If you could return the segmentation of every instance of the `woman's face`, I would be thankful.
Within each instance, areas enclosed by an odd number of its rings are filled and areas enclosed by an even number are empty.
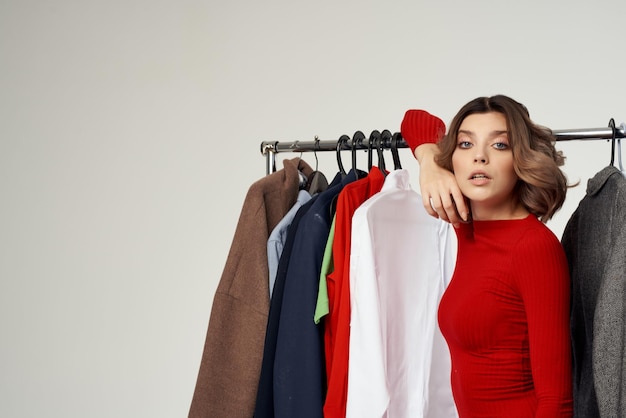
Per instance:
[[[515,172],[512,150],[510,145],[506,119],[504,115],[498,112],[489,112],[468,115],[462,122],[457,133],[457,144],[452,156],[452,166],[457,181],[462,192],[470,201],[473,219],[509,219],[522,216],[519,212],[521,206],[515,192],[515,187],[519,179]]]

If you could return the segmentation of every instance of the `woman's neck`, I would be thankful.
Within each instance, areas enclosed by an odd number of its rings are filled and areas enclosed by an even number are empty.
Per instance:
[[[526,218],[530,213],[522,204],[518,202],[514,204],[498,207],[494,207],[481,204],[477,202],[470,201],[471,217],[474,220],[482,221],[495,220],[510,220]]]

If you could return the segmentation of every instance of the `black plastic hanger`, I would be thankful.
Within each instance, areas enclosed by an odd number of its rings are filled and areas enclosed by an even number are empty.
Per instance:
[[[381,133],[381,155],[385,148],[392,148],[393,142],[393,136],[389,130],[383,130]],[[399,163],[399,156],[396,163],[396,157],[392,155],[394,162],[394,168],[395,166],[396,168]],[[385,172],[387,172],[386,168],[385,167]]]
[[[357,169],[357,148],[362,142],[365,138],[365,135],[360,131],[356,131],[353,136],[351,142],[352,168],[356,176],[357,181],[359,178],[359,172]]]
[[[342,135],[338,140],[337,142],[336,155],[339,171],[343,177],[344,176],[347,175],[341,159],[341,151],[343,147],[350,139],[347,135]]]
[[[395,133],[394,133],[391,139],[391,151],[394,163],[394,170],[397,170],[402,169],[398,148],[398,142],[401,137],[401,133],[397,132]]]
[[[380,136],[377,137],[376,141],[376,145],[378,157],[378,167],[385,177],[387,176],[386,164],[385,164],[383,152],[386,138],[391,137],[391,133],[387,130],[383,130]]]
[[[618,168],[626,177],[626,172],[623,165],[622,160],[621,138],[617,138],[617,146],[618,164]],[[620,130],[622,134],[626,128],[626,124],[622,123],[620,125]]]
[[[380,132],[376,130],[375,130],[373,131],[372,131],[368,140],[368,171],[372,171],[371,170],[373,166],[373,149],[375,145],[376,138],[380,138]]]
[[[610,165],[613,166],[614,164],[615,149],[616,143],[616,127],[615,123],[614,118],[611,118],[608,125],[612,130],[612,136],[611,143],[612,141],[611,148],[611,156]]]

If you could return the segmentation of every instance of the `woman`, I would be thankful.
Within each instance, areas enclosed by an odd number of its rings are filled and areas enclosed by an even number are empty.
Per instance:
[[[554,148],[552,131],[532,123],[525,107],[508,96],[479,97],[465,105],[453,119],[448,132],[437,144],[421,144],[412,127],[420,126],[420,119],[433,117],[422,111],[407,111],[402,126],[402,135],[413,148],[421,167],[420,182],[425,208],[433,215],[455,224],[459,244],[455,273],[439,305],[439,325],[450,349],[452,364],[452,389],[460,417],[566,417],[572,416],[572,391],[569,328],[569,280],[567,262],[559,240],[544,224],[562,206],[568,185],[559,167],[565,160]]]

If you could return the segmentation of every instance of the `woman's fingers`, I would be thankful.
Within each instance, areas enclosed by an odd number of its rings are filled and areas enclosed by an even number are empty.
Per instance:
[[[434,206],[433,198],[426,194],[422,194],[423,205],[428,214],[436,218],[440,218]]]
[[[420,189],[424,208],[430,215],[456,225],[461,222],[468,221],[469,210],[465,199],[459,188],[454,174],[448,170],[441,167],[435,163],[435,156],[440,152],[435,144],[424,144],[417,147],[414,153],[416,158],[420,164],[420,173],[419,177]]]
[[[451,197],[453,200],[454,204],[457,214],[463,222],[467,222],[469,217],[469,208],[467,202],[465,198],[456,184],[455,183],[455,187],[451,190]]]
[[[469,211],[467,207],[466,202],[452,174],[448,172],[450,176],[446,176],[447,172],[437,181],[425,184],[422,188],[422,198],[424,207],[430,215],[456,225],[458,223],[467,221]]]
[[[441,193],[437,192],[431,193],[429,199],[429,204],[434,212],[435,212],[437,217],[447,222],[455,224],[461,221],[459,216],[458,216],[454,202],[450,194],[448,193]]]

